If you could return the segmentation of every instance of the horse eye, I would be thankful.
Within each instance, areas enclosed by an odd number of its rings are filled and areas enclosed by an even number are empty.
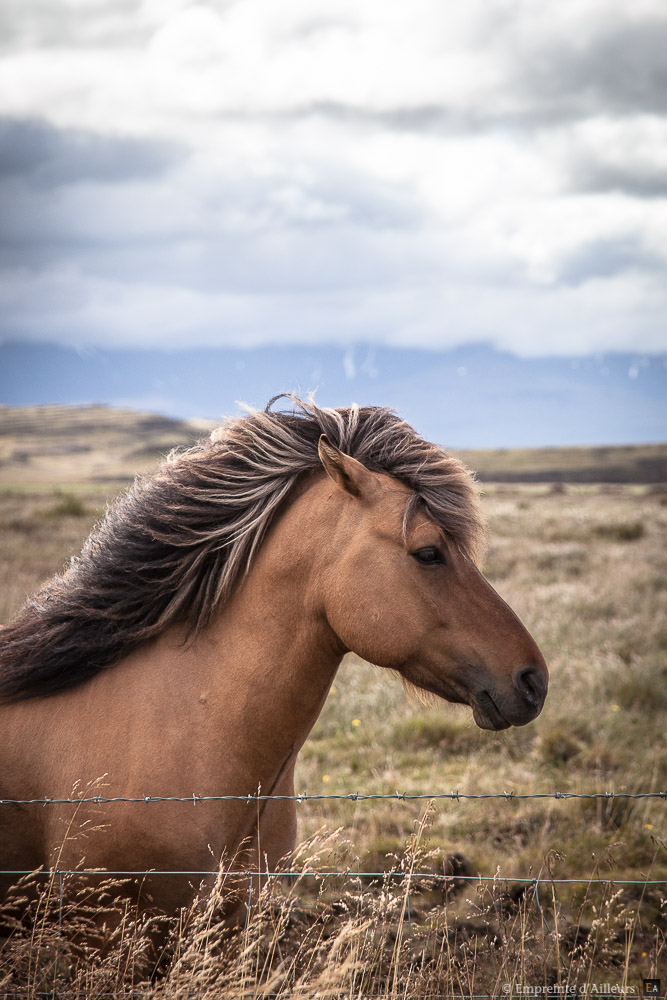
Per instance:
[[[444,563],[444,557],[440,550],[434,546],[429,546],[412,553],[413,557],[419,562],[426,565]]]

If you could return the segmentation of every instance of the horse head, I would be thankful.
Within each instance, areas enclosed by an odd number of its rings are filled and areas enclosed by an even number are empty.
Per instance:
[[[336,448],[323,436],[318,447],[323,467],[338,489],[328,492],[328,504],[337,510],[328,543],[326,613],[329,624],[345,647],[377,665],[398,671],[408,683],[452,702],[470,704],[476,724],[483,729],[499,730],[528,723],[540,713],[547,693],[548,670],[538,646],[520,620],[480,572],[471,556],[448,535],[446,525],[437,522],[416,493],[392,476],[373,471]]]

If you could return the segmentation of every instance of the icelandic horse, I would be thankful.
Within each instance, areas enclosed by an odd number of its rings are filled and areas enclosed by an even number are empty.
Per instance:
[[[462,464],[384,407],[322,408],[289,396],[290,410],[267,409],[230,419],[194,448],[171,454],[155,474],[142,478],[113,504],[64,573],[47,583],[0,634],[0,799],[67,798],[104,777],[103,796],[127,798],[150,796],[293,796],[295,760],[321,710],[344,654],[350,651],[446,701],[470,705],[476,725],[489,731],[524,725],[539,715],[547,693],[548,671],[534,639],[476,567],[484,532],[474,478]],[[296,835],[295,801],[271,798],[249,804],[239,799],[197,804],[84,803],[74,808],[84,838],[64,836],[73,819],[72,805],[0,805],[0,868],[16,870],[84,865],[107,870],[216,872],[222,860],[248,844],[244,863],[272,867],[292,851]],[[154,908],[173,913],[196,897],[192,878],[152,875],[146,887]]]

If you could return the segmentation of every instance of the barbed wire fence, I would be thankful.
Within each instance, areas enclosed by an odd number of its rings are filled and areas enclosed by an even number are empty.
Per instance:
[[[219,802],[241,802],[248,805],[271,801],[292,801],[297,804],[326,801],[364,802],[377,801],[409,802],[414,801],[449,801],[457,803],[475,801],[501,800],[507,803],[528,800],[580,800],[612,802],[618,800],[657,800],[667,802],[667,791],[629,792],[581,792],[561,791],[522,793],[511,791],[472,793],[454,790],[447,792],[416,793],[396,791],[392,793],[358,792],[336,793],[297,793],[293,795],[264,794],[260,793],[208,795],[193,793],[187,796],[142,795],[138,796],[109,796],[101,794],[84,794],[68,797],[0,798],[0,806],[19,806],[108,805],[123,803],[151,805],[164,803],[198,805]],[[351,869],[306,871],[287,869],[274,871],[257,869],[225,870],[225,876],[234,877],[300,878],[307,875],[324,879],[338,877],[391,878],[456,883],[508,882],[537,886],[542,882],[551,885],[584,884],[666,886],[667,879],[621,879],[612,877],[556,878],[551,876],[493,875],[403,871],[356,872]],[[75,875],[129,877],[164,876],[168,875],[209,878],[217,874],[215,870],[135,869],[119,870],[53,867],[42,871],[0,869],[0,875],[20,877],[33,874],[58,877],[62,896],[63,878]]]

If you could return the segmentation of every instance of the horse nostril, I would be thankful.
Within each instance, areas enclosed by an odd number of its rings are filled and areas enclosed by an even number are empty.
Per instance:
[[[516,678],[516,685],[522,697],[534,708],[540,706],[543,702],[546,691],[546,686],[540,673],[533,667],[527,667],[520,671]]]

